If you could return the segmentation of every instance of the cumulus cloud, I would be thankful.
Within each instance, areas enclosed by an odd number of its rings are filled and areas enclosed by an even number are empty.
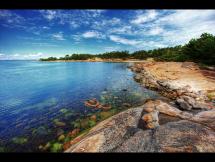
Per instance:
[[[137,13],[139,14],[135,17],[135,18],[130,21],[132,24],[136,24],[137,25],[145,23],[153,20],[157,18],[158,14],[155,10],[149,10],[144,13],[142,14]]]
[[[101,33],[97,31],[88,31],[84,33],[83,32],[82,37],[87,38],[93,38],[104,39],[105,37],[106,36]]]
[[[41,12],[44,18],[45,18],[49,21],[54,20],[52,19],[56,18],[56,16],[57,12],[53,10],[42,10]]]
[[[202,33],[206,32],[210,33],[215,34],[215,11],[213,10],[176,10],[174,13],[166,15],[155,21],[154,23],[161,26],[166,26],[166,30],[161,33],[160,33],[163,38],[163,42],[167,43],[169,45],[174,45],[183,44],[189,41],[190,39],[199,37]]]
[[[157,27],[150,29],[147,33],[147,34],[152,35],[158,35],[162,33],[163,31],[164,33],[164,29],[161,27]]]
[[[63,32],[57,32],[59,33],[52,34],[52,37],[56,40],[65,40],[64,35],[63,37]]]
[[[101,10],[90,9],[86,11],[88,11],[88,13],[89,11],[93,18],[94,17],[99,17],[103,12],[104,14],[105,10]]]
[[[19,25],[25,22],[25,18],[15,13],[8,10],[0,10],[0,20],[2,20],[1,24],[2,23],[9,24],[11,25],[12,24],[17,27]]]
[[[115,42],[127,45],[137,45],[141,43],[141,41],[136,40],[132,39],[131,41],[131,39],[127,39],[119,36],[114,35],[110,35],[109,39],[110,37],[110,41],[111,40]]]

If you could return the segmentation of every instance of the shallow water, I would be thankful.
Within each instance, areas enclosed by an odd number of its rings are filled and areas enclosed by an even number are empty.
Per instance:
[[[123,109],[123,103],[128,103],[134,106],[139,105],[149,98],[155,98],[159,97],[155,92],[145,89],[133,80],[133,74],[127,67],[129,63],[106,63],[100,62],[96,63],[84,62],[53,62],[25,61],[0,61],[0,150],[15,151],[33,151],[37,150],[38,146],[45,143],[50,140],[57,137],[60,131],[65,132],[71,129],[71,122],[78,118],[86,116],[96,111],[89,108],[84,105],[84,101],[88,99],[95,98],[102,103],[107,103],[118,109]],[[60,126],[56,126],[56,121],[61,121],[66,125]]]

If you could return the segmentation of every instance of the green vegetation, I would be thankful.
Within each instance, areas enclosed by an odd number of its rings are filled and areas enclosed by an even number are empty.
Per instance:
[[[94,56],[96,57],[104,59],[125,59],[130,57],[129,52],[127,51],[114,51],[112,52],[107,52],[102,54],[96,55]]]
[[[94,55],[90,54],[77,54],[67,55],[58,59],[54,57],[44,58],[39,59],[42,61],[69,60],[83,60],[99,58],[104,59],[142,59],[153,58],[157,61],[193,61],[201,64],[210,65],[215,65],[215,38],[212,34],[204,33],[200,36],[200,38],[195,39],[191,39],[188,43],[183,46],[179,45],[174,47],[160,48],[146,51],[142,50],[131,53],[127,51],[118,51],[108,52],[101,54]]]
[[[61,152],[63,148],[62,149],[63,145],[60,143],[56,143],[58,142],[54,143],[55,144],[51,145],[51,147],[50,151],[53,152]]]
[[[55,57],[51,57],[47,58],[41,58],[40,61],[54,61],[59,60]]]
[[[215,36],[211,35],[213,34],[203,33],[200,38],[196,39],[191,39],[188,44],[186,44],[183,48],[183,53],[188,56],[193,60],[193,61],[202,63],[211,65],[215,65]]]

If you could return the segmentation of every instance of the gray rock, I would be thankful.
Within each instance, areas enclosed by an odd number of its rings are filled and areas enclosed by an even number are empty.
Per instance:
[[[215,110],[205,111],[198,113],[194,115],[190,113],[179,110],[175,107],[163,102],[159,100],[154,101],[149,101],[143,106],[127,110],[107,119],[91,129],[89,133],[81,138],[78,143],[71,146],[66,152],[215,152]],[[140,124],[142,120],[141,119],[145,114],[148,115],[149,123],[154,123],[154,129],[143,129]],[[160,120],[160,116],[161,116],[162,125],[157,125]],[[158,113],[162,114],[158,115]]]
[[[184,100],[180,98],[178,98],[177,100],[176,98],[176,103],[179,104],[180,107],[184,110],[191,110],[192,108],[191,104],[190,106],[189,104],[190,103],[188,103]]]
[[[148,130],[146,131],[140,130],[127,140],[124,143],[114,150],[116,152],[215,152],[215,132],[212,130],[197,123],[190,122],[190,121],[183,120],[178,122],[171,122],[161,126],[156,129],[152,130]]]

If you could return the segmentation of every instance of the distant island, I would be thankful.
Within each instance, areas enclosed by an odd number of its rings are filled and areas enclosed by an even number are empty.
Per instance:
[[[40,61],[90,61],[94,62],[105,61],[116,61],[116,62],[132,60],[145,60],[151,58],[152,58],[156,61],[176,61],[174,62],[192,61],[198,63],[203,66],[206,65],[215,65],[215,36],[211,34],[207,33],[203,33],[200,37],[200,38],[195,39],[191,39],[187,44],[183,45],[184,46],[180,45],[174,47],[160,48],[146,51],[144,50],[136,51],[132,53],[129,53],[129,51],[118,51],[108,52],[100,54],[79,54],[65,55],[65,57],[59,57],[61,58],[53,57],[45,58],[41,58]]]

